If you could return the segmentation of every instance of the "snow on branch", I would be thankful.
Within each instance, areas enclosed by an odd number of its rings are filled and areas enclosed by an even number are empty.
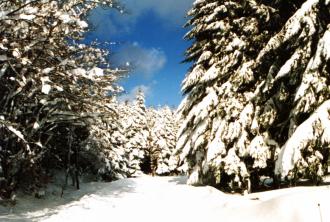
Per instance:
[[[330,143],[330,100],[327,100],[306,120],[296,128],[294,132],[281,149],[275,168],[275,174],[285,177],[298,166],[298,163],[300,163],[301,167],[307,168],[310,162],[301,155],[304,150],[314,150],[317,152],[316,157],[320,159],[322,157],[316,149],[320,150],[323,146],[327,147]]]

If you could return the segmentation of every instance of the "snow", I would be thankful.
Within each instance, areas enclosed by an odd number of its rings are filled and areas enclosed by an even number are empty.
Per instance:
[[[6,19],[7,15],[8,12],[6,11],[0,11],[0,20]]]
[[[54,70],[53,66],[52,68],[46,68],[42,70],[43,75],[44,74],[48,74]]]
[[[221,155],[226,153],[225,147],[225,143],[223,142],[218,134],[219,131],[220,133],[222,129],[219,129],[215,137],[210,144],[208,149],[207,152],[206,159],[208,163],[210,161],[220,154]]]
[[[184,91],[190,87],[195,85],[203,75],[205,70],[204,69],[201,65],[197,65],[189,74],[183,82],[182,85],[182,91]]]
[[[330,58],[330,48],[328,42],[329,44],[330,38],[330,31],[327,30],[319,42],[317,48],[317,50],[313,58],[309,62],[303,79],[303,83],[301,85],[298,89],[295,97],[295,101],[297,101],[305,95],[308,88],[312,85],[317,89],[317,92],[321,91],[324,88],[326,88],[326,83],[323,82],[319,76],[315,76],[316,74],[312,71],[319,69],[324,62],[324,59],[329,60]]]
[[[325,143],[329,140],[329,129],[330,119],[329,121],[330,100],[327,100],[306,120],[300,125],[299,125],[291,136],[281,149],[278,160],[276,162],[275,173],[283,177],[288,175],[290,171],[294,169],[296,163],[302,159],[301,151],[309,145],[307,144],[315,139],[315,135],[320,135],[321,141]],[[315,129],[316,124],[320,124],[320,129]]]
[[[205,0],[195,0],[195,2],[193,4],[195,5],[203,3]]]
[[[233,148],[231,148],[228,152],[226,157],[224,159],[224,164],[225,164],[224,168],[225,172],[229,175],[235,175],[236,178],[239,175],[245,178],[249,176],[245,165],[240,159],[237,155],[235,149]],[[236,179],[235,177],[235,181],[238,182],[240,181],[236,180]]]
[[[213,64],[203,75],[203,76],[200,81],[203,82],[208,82],[213,80],[217,78],[219,73],[219,71],[217,65],[218,64]],[[202,57],[204,55],[203,53]]]
[[[316,32],[315,28],[315,24],[317,24],[315,15],[311,14],[320,2],[319,0],[309,0],[304,2],[299,10],[297,10],[295,14],[287,21],[281,32],[274,36],[270,40],[260,53],[256,61],[261,61],[268,52],[272,50],[277,50],[284,43],[289,41],[293,38],[297,41],[300,39],[305,39],[311,36]],[[287,61],[283,68],[280,72],[278,78],[287,74],[290,70],[290,66],[294,65],[294,60],[296,55],[293,55],[293,58],[291,60]],[[297,37],[296,37],[301,30],[302,33]]]
[[[41,92],[42,90],[42,93],[46,94],[50,94],[49,93],[51,90],[51,86],[48,84],[43,84],[42,87]]]
[[[270,158],[271,154],[271,153],[268,146],[267,145],[265,139],[262,135],[257,135],[251,142],[251,143],[248,148],[250,156],[253,157],[255,161],[254,162],[253,167],[258,168],[266,168],[267,166],[267,160]]]
[[[9,60],[8,59],[7,55],[0,55],[0,60],[1,62],[5,61]]]
[[[78,26],[80,26],[82,28],[87,28],[88,26],[88,24],[84,21],[78,20],[80,21],[77,21]]]
[[[81,190],[66,192],[61,199],[54,189],[50,195],[47,190],[45,199],[37,199],[25,196],[18,197],[18,202],[16,206],[10,209],[4,207],[0,207],[0,220],[13,222],[20,221],[80,221],[141,221],[145,222],[158,221],[218,221],[243,222],[273,221],[280,222],[293,221],[297,222],[310,221],[329,221],[330,213],[327,209],[330,203],[330,186],[316,187],[298,187],[252,194],[243,196],[223,193],[211,187],[194,187],[186,185],[186,177],[157,177],[143,176],[139,178],[123,179],[111,183],[95,182],[82,184]]]
[[[24,135],[18,130],[11,126],[6,127],[18,137],[22,140],[25,141]]]
[[[30,15],[24,14],[20,14],[19,17],[20,19],[27,20],[31,20],[35,19],[36,15]]]
[[[208,51],[204,51],[206,52],[203,52],[201,56],[199,58],[197,63],[201,63],[206,61],[210,59],[211,59],[212,55],[212,52]]]
[[[51,82],[48,76],[44,77],[42,77],[40,78],[42,83],[42,87],[41,92],[47,95],[51,90],[51,85],[47,84],[50,82]]]
[[[226,30],[228,29],[228,25],[223,21],[216,21],[218,22],[214,22],[208,25],[206,29],[209,30]]]
[[[16,58],[20,58],[21,56],[19,49],[15,48],[16,49],[13,49],[12,55]]]
[[[288,75],[291,71],[293,66],[295,66],[298,60],[299,59],[302,52],[299,50],[292,55],[290,59],[286,61],[284,65],[282,66],[280,70],[277,74],[275,78],[276,79],[278,79]]]
[[[63,23],[68,23],[72,21],[72,20],[69,14],[65,14],[61,12],[57,12],[55,15],[56,17],[57,15],[59,19],[62,20]]]
[[[103,76],[104,74],[104,73],[103,69],[96,67],[95,67],[89,71],[89,75],[92,77],[94,77]]]

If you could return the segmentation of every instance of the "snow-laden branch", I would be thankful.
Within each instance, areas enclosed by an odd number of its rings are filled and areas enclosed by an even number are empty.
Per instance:
[[[309,164],[314,164],[307,159],[311,157],[305,158],[302,153],[303,151],[308,150],[311,152],[313,152],[317,159],[322,159],[322,155],[320,155],[321,148],[328,149],[330,148],[326,147],[330,144],[330,100],[327,100],[306,120],[296,128],[294,132],[281,149],[279,156],[276,162],[275,170],[275,174],[279,175],[283,177],[287,176],[290,172],[294,170],[298,171],[301,169],[294,169],[298,167],[307,168]],[[313,161],[317,161],[314,158]],[[320,172],[322,176],[322,172]]]

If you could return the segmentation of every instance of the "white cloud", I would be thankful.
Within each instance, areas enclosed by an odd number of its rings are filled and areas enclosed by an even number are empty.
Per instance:
[[[166,57],[164,52],[159,49],[153,48],[145,48],[141,46],[137,43],[127,44],[120,48],[116,54],[113,54],[112,61],[116,66],[125,66],[128,64],[130,65],[134,73],[142,74],[144,77],[149,78],[155,73],[163,68],[166,62]]]
[[[151,93],[151,88],[150,86],[142,85],[138,85],[132,89],[127,93],[120,96],[118,99],[121,102],[130,101],[130,102],[134,100],[139,89],[142,90],[145,96],[145,98],[149,96]]]

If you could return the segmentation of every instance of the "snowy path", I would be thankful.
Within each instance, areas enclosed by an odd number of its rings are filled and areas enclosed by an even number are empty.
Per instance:
[[[154,177],[144,176],[140,178],[122,180],[111,183],[93,183],[83,184],[82,190],[69,192],[62,199],[56,195],[48,195],[44,201],[32,198],[24,198],[20,200],[18,205],[13,209],[11,214],[5,213],[8,209],[0,208],[0,221],[74,221],[113,221],[117,222],[126,221],[148,222],[155,221],[159,222],[172,221],[226,221],[230,222],[239,221],[250,222],[273,221],[280,222],[291,221],[326,221],[330,222],[330,187],[305,187],[286,189],[242,196],[225,194],[211,187],[193,187],[185,185],[185,177]]]

